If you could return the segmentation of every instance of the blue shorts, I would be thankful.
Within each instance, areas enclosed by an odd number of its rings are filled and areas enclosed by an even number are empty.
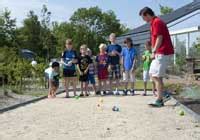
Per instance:
[[[95,83],[95,79],[94,75],[88,74],[88,83],[95,84],[96,82]]]

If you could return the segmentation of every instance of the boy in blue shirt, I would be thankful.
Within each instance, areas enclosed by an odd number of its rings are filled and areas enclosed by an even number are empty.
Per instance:
[[[136,58],[137,54],[136,50],[133,46],[132,39],[130,38],[126,38],[124,42],[126,45],[127,46],[122,49],[121,57],[122,55],[122,63],[124,75],[125,89],[123,91],[124,95],[127,95],[128,90],[127,87],[128,89],[128,85],[129,81],[131,83],[131,87],[130,92],[132,96],[135,94],[134,87],[135,78],[135,74]]]
[[[110,39],[111,44],[107,46],[108,62],[109,81],[110,89],[110,93],[108,94],[113,94],[112,89],[113,85],[114,87],[113,82],[117,83],[115,85],[115,87],[116,89],[114,94],[117,95],[119,95],[119,91],[117,90],[117,86],[119,86],[119,81],[121,76],[120,69],[120,57],[122,49],[120,45],[116,44],[116,35],[113,33],[111,33],[109,37],[109,41]]]
[[[76,67],[76,63],[78,62],[77,58],[77,54],[75,50],[73,50],[72,40],[71,39],[67,39],[66,42],[66,48],[62,55],[61,61],[63,65],[63,74],[65,83],[64,86],[65,84],[66,98],[70,97],[69,96],[69,91],[68,91],[70,83],[72,83],[73,86],[74,96],[76,96],[76,88],[77,80]]]

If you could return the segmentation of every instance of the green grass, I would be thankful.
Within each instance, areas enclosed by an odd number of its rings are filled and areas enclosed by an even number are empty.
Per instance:
[[[144,82],[142,81],[137,81],[135,84],[136,89],[144,89]],[[152,89],[152,84],[153,83],[149,82],[147,84],[147,89]]]
[[[141,79],[140,81],[136,81],[135,84],[135,89],[139,90],[143,90],[144,88],[144,83]],[[152,84],[153,83],[149,82],[147,84],[147,89],[152,89]],[[118,89],[120,90],[124,89],[124,86],[119,86]],[[128,88],[129,88],[132,86],[129,84]]]

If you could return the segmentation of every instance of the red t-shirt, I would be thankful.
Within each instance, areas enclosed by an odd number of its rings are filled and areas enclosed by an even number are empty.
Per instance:
[[[170,36],[168,29],[166,25],[160,18],[157,17],[153,18],[153,19],[150,24],[151,24],[151,39],[152,47],[154,47],[156,42],[156,40],[159,35],[162,35],[163,36],[163,40],[160,47],[156,50],[156,54],[158,54],[169,55],[174,54],[174,50]]]

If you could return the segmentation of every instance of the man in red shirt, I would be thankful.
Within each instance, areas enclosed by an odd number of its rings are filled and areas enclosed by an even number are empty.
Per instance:
[[[164,87],[163,80],[162,80],[166,73],[166,71],[170,58],[174,54],[174,50],[170,36],[167,26],[160,18],[156,17],[153,11],[153,10],[148,7],[144,7],[140,12],[140,16],[142,16],[143,20],[150,24],[151,28],[151,34],[152,54],[152,58],[153,60],[150,67],[149,73],[156,85],[157,93],[157,99],[154,103],[150,104],[156,107],[160,107],[164,105],[164,99],[167,100],[163,96],[164,91],[163,88]]]

